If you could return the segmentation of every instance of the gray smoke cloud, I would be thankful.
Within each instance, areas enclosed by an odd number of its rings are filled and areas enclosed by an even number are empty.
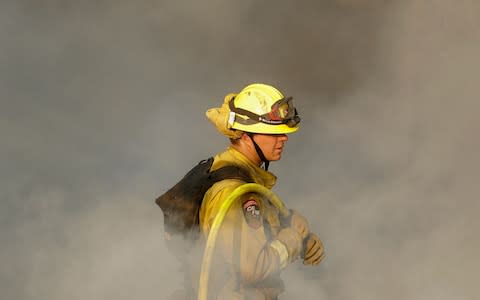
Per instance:
[[[0,3],[0,171],[0,263],[0,288],[3,299],[163,299],[180,286],[181,273],[162,242],[162,216],[152,200],[172,185],[196,162],[223,149],[227,143],[203,117],[207,108],[220,105],[224,95],[255,81],[272,83],[294,97],[302,117],[302,130],[291,136],[281,162],[272,163],[272,171],[280,177],[275,190],[289,206],[304,213],[325,243],[328,258],[315,270],[295,263],[284,274],[287,290],[279,299],[476,299],[480,293],[477,281],[479,268],[478,171],[478,91],[480,39],[480,4],[475,1],[416,1],[344,0],[261,3],[249,0],[234,4],[222,1],[168,3],[160,1],[105,1],[89,2],[24,0]]]

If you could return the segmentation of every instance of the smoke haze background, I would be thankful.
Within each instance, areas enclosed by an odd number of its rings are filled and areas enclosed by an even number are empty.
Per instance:
[[[314,269],[295,264],[284,273],[287,289],[280,299],[477,299],[480,262],[478,180],[479,154],[478,83],[480,72],[480,3],[466,0],[390,1],[358,0],[275,2],[182,1],[174,4],[160,1],[49,1],[3,1],[0,5],[0,225],[0,290],[4,299],[162,299],[179,286],[181,274],[163,245],[161,212],[152,200],[172,185],[196,162],[223,149],[227,144],[203,116],[208,108],[220,105],[224,95],[256,81],[274,84],[294,97],[302,117],[302,130],[291,136],[282,161],[272,164],[272,171],[280,177],[275,189],[288,205],[303,212],[324,241],[328,255],[323,265]]]

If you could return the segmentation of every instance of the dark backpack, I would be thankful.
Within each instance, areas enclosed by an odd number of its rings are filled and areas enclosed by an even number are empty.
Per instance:
[[[215,183],[225,179],[238,179],[250,183],[254,182],[250,177],[247,171],[237,166],[232,165],[223,167],[214,171],[210,171],[213,161],[213,157],[200,162],[193,168],[176,184],[166,192],[155,200],[156,204],[162,209],[164,217],[164,225],[165,235],[167,240],[181,236],[187,240],[196,240],[199,234],[199,212],[205,192]]]

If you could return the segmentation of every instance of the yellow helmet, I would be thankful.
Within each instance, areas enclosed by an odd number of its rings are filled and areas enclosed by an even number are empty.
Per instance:
[[[229,128],[240,130],[245,132],[267,134],[285,134],[297,131],[299,127],[300,118],[295,107],[293,105],[292,97],[286,97],[278,90],[274,87],[269,85],[258,83],[254,83],[246,87],[229,102],[230,113],[228,123]]]

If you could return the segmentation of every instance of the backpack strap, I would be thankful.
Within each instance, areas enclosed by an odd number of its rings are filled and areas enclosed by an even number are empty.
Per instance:
[[[254,181],[246,170],[238,166],[234,165],[230,165],[218,169],[209,173],[209,178],[212,183],[212,184],[225,179],[235,179],[243,181],[247,183],[253,183]]]

